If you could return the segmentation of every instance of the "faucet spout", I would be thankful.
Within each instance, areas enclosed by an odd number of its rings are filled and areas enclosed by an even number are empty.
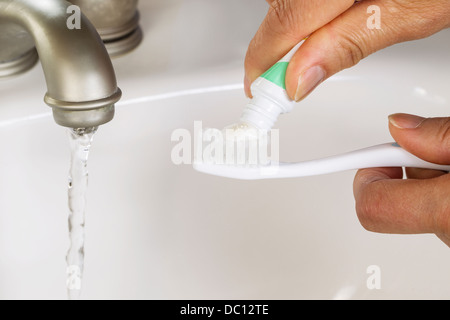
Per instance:
[[[53,115],[56,122],[62,126],[74,128],[86,128],[99,126],[112,120],[114,116],[114,105],[121,97],[121,92],[117,85],[115,73],[109,56],[95,28],[83,14],[80,15],[80,28],[70,29],[67,22],[72,13],[69,9],[72,3],[62,0],[0,0],[0,23],[3,35],[0,35],[0,61],[12,61],[17,58],[17,52],[10,47],[15,45],[23,47],[23,38],[27,36],[31,36],[39,56],[44,73],[47,86],[47,91],[44,100],[53,110]],[[14,37],[14,32],[22,37]],[[16,57],[8,56],[14,53]]]

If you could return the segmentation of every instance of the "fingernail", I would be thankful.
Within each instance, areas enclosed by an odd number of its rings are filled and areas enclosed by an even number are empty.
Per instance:
[[[414,115],[400,113],[398,114],[394,114],[389,116],[389,120],[392,125],[398,128],[403,129],[411,129],[418,128],[422,123],[425,119],[425,118]]]
[[[298,82],[297,91],[296,90],[295,100],[298,102],[305,98],[308,94],[314,90],[325,78],[325,71],[319,66],[315,66],[310,68],[300,75]]]

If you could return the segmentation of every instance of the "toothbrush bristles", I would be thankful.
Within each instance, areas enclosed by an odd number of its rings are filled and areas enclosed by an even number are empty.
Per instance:
[[[224,128],[223,130],[213,129],[206,129],[203,131],[202,144],[202,163],[209,164],[238,166],[253,167],[263,165],[270,163],[268,153],[270,146],[270,137],[267,131],[258,129],[250,125],[241,122]]]

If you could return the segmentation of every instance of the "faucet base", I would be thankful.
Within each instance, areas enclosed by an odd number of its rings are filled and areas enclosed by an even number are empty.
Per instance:
[[[129,52],[136,48],[141,42],[143,37],[142,31],[139,25],[140,16],[137,9],[132,19],[124,24],[117,27],[97,28],[97,30],[102,39],[109,54],[112,57],[120,56]]]
[[[82,11],[92,23],[95,27],[105,45],[108,52],[111,57],[115,57],[127,53],[137,47],[140,43],[142,39],[142,31],[139,26],[140,15],[138,8],[138,0],[70,0],[70,2],[80,7]]]
[[[16,59],[10,61],[0,62],[0,78],[7,77],[23,73],[32,68],[37,62],[39,58],[35,47],[27,52]]]
[[[141,29],[139,26],[129,34],[123,37],[117,39],[111,40],[104,40],[104,44],[106,49],[107,49],[108,53],[111,57],[117,57],[128,53],[138,47],[141,42],[143,38],[143,34]]]

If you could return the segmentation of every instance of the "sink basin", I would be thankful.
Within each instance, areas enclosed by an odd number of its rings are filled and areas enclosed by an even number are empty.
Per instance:
[[[260,0],[192,1],[140,1],[144,39],[140,47],[126,56],[113,60],[124,97],[117,107],[115,120],[100,128],[95,137],[88,164],[90,172],[86,224],[86,256],[82,299],[444,299],[450,297],[450,250],[433,235],[382,235],[368,232],[361,227],[355,213],[352,191],[353,171],[298,179],[251,181],[231,180],[197,173],[189,164],[175,165],[171,160],[171,152],[176,143],[170,140],[175,129],[186,129],[193,133],[194,121],[201,121],[204,127],[221,128],[237,120],[246,101],[242,85],[244,52],[268,7]],[[66,299],[65,255],[69,245],[67,230],[67,180],[69,164],[69,146],[66,129],[56,125],[42,99],[46,88],[40,66],[27,73],[0,83],[0,145],[0,299]],[[448,116],[450,64],[448,58],[450,29],[425,40],[398,45],[375,54],[358,65],[331,78],[288,115],[283,115],[277,124],[280,134],[280,159],[284,161],[307,160],[391,141],[387,128],[387,116],[392,113],[407,112],[427,116]],[[374,289],[367,285],[372,265],[380,269],[381,288]]]

